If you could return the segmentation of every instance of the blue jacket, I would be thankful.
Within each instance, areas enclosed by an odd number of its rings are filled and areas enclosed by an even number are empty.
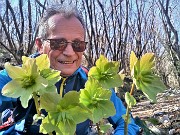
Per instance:
[[[114,135],[123,135],[124,133],[124,121],[122,117],[122,115],[126,113],[126,110],[122,102],[116,95],[114,91],[112,89],[112,93],[111,100],[112,101],[114,105],[116,110],[116,114],[113,116],[108,118],[109,122],[114,125],[112,126],[115,128]],[[74,74],[67,78],[65,81],[63,89],[63,95],[72,90],[76,90],[78,91],[83,88],[84,88],[85,83],[87,80],[87,74],[81,67],[77,69]],[[8,108],[11,108],[15,105],[13,104],[17,105],[17,99],[10,98],[2,96],[2,94],[0,94],[0,112],[1,112]],[[76,132],[77,135],[87,135],[89,131],[89,126],[90,122],[91,121],[87,120],[86,121],[77,125]],[[3,86],[11,80],[11,78],[10,78],[5,70],[2,70],[0,73],[0,90],[2,90]],[[134,122],[133,118],[131,118],[131,122],[128,126],[128,135],[134,135],[138,134],[139,130],[139,128]],[[56,85],[58,93],[59,93],[61,84],[62,82],[62,78],[60,81],[56,83]],[[21,108],[21,112],[25,112],[26,111]],[[31,113],[36,113],[35,111],[31,111]],[[34,108],[36,107],[31,107]]]

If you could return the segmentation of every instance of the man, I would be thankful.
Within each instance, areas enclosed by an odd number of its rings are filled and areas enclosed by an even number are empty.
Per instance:
[[[59,9],[55,7],[46,10],[46,14],[43,17],[40,23],[39,28],[39,34],[36,40],[36,44],[39,52],[30,57],[36,57],[43,53],[48,55],[50,62],[51,68],[61,71],[62,79],[56,83],[58,94],[59,92],[62,96],[68,92],[72,90],[76,90],[78,91],[82,88],[84,88],[85,83],[87,80],[87,75],[81,66],[82,56],[84,51],[86,47],[85,36],[85,26],[81,15],[76,9],[72,8],[73,9],[62,7]],[[113,124],[114,129],[114,135],[124,135],[124,121],[121,116],[126,112],[125,108],[122,103],[120,99],[116,96],[114,92],[112,92],[111,100],[114,104],[116,110],[116,114],[112,117],[108,118],[109,122]],[[85,135],[90,134],[90,121],[86,119],[86,121],[77,125],[76,131],[76,135]],[[139,132],[139,128],[134,122],[131,118],[131,122],[128,127],[128,135],[135,135]],[[11,80],[4,70],[0,75],[0,90],[7,83]],[[37,134],[38,130],[34,131],[26,129],[33,134]],[[12,106],[12,104],[7,103],[6,105]],[[32,111],[29,113],[33,115],[34,111]],[[6,101],[11,101],[11,99],[7,99]],[[36,129],[34,128],[28,127],[32,129]],[[4,107],[7,108],[9,107]]]

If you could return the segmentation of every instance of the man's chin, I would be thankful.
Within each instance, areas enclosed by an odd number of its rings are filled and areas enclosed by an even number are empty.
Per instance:
[[[61,75],[63,77],[68,77],[72,75],[75,71],[63,72],[62,70]]]

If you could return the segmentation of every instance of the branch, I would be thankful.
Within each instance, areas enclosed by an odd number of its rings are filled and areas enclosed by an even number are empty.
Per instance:
[[[159,0],[159,3],[164,14],[166,18],[167,22],[167,23],[172,31],[174,35],[175,39],[175,41],[173,45],[178,46],[178,42],[179,38],[178,40],[178,34],[176,30],[172,24],[169,17],[167,10],[166,11],[161,1]],[[169,0],[167,0],[166,6],[166,10],[167,9],[169,2]],[[178,50],[179,50],[179,48],[175,48]]]

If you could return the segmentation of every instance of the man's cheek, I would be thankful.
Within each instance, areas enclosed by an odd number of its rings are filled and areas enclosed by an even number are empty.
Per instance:
[[[49,45],[44,45],[43,48],[43,53],[50,55],[49,54],[49,53],[51,50]]]

